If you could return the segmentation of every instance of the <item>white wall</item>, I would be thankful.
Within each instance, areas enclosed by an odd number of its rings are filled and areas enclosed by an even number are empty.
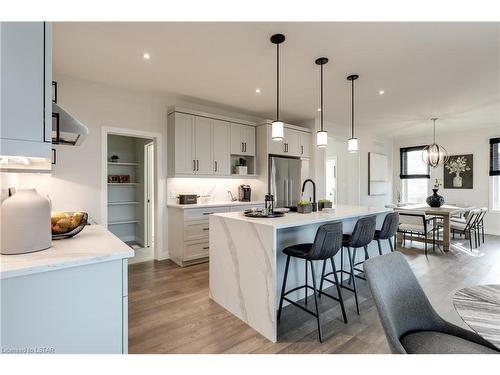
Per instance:
[[[87,212],[96,222],[101,223],[106,218],[105,210],[101,211],[102,177],[102,127],[124,128],[162,134],[163,151],[161,157],[163,161],[163,172],[158,176],[159,190],[165,193],[167,184],[166,171],[166,146],[167,110],[175,105],[252,121],[257,119],[249,115],[237,114],[225,109],[215,109],[204,105],[187,102],[180,97],[148,92],[133,91],[63,76],[55,75],[54,80],[58,81],[58,103],[77,118],[89,128],[89,136],[81,146],[57,146],[57,163],[53,168],[53,175],[1,173],[2,198],[5,198],[5,189],[10,186],[21,188],[35,187],[42,195],[49,195],[54,209],[67,211],[82,210]],[[164,227],[163,248],[159,250],[159,258],[168,258],[167,243],[167,207],[160,207],[160,224]],[[229,188],[234,189],[241,181],[234,180],[226,181],[226,185],[217,185],[223,192]]]
[[[381,207],[392,201],[392,173],[388,173],[390,177],[388,192],[386,195],[378,196],[368,196],[368,152],[375,152],[387,155],[389,160],[387,168],[390,172],[392,168],[392,156],[393,148],[391,139],[381,139],[366,131],[356,133],[359,139],[360,149],[359,153],[347,153],[347,140],[349,137],[348,129],[332,123],[325,122],[325,126],[328,130],[329,134],[328,145],[326,149],[318,149],[315,144],[315,139],[313,148],[314,152],[314,160],[313,164],[314,178],[318,187],[318,197],[324,197],[326,186],[326,160],[328,156],[336,155],[338,160],[337,177],[338,199],[338,204],[360,205],[374,207]],[[317,119],[315,123],[312,127],[317,130],[319,126]]]
[[[499,127],[496,125],[490,127],[475,129],[474,131],[439,134],[436,141],[448,151],[450,155],[465,154],[473,154],[473,189],[445,189],[441,187],[438,193],[445,198],[445,203],[455,204],[465,206],[488,207],[490,191],[489,190],[489,138],[500,134]],[[395,202],[397,199],[397,195],[401,190],[401,181],[399,178],[400,169],[399,164],[399,149],[403,147],[428,144],[432,143],[432,134],[428,136],[405,138],[399,138],[394,141],[393,162],[395,168],[393,169],[394,191],[393,196]],[[496,213],[488,213],[485,219],[485,230],[489,233],[500,235],[500,212]],[[435,177],[443,181],[443,167],[431,168],[431,178],[429,181],[429,188],[428,195],[432,193],[432,188]]]

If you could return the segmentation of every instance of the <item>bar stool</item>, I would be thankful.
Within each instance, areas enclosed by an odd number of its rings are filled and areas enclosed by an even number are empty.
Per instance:
[[[399,215],[397,212],[393,212],[386,215],[381,229],[379,230],[375,230],[374,238],[377,242],[379,252],[379,256],[383,254],[381,245],[380,240],[388,240],[390,247],[392,253],[394,251],[394,247],[392,242],[392,238],[396,235],[399,223]]]
[[[365,260],[369,258],[367,246],[374,238],[376,223],[376,216],[373,215],[359,219],[356,223],[353,232],[350,234],[343,234],[342,246],[347,249],[347,255],[349,259],[350,271],[343,270],[343,248],[341,252],[341,269],[337,271],[333,271],[326,274],[322,274],[322,280],[330,282],[332,281],[325,278],[332,274],[341,273],[340,287],[348,290],[354,293],[357,313],[359,316],[359,306],[355,278],[366,280],[364,277],[354,274],[354,271],[363,272],[362,270],[355,268],[355,266],[364,263],[362,262],[354,263],[356,256],[356,249],[363,247],[365,252]],[[347,273],[349,276],[349,286],[352,282],[353,287],[351,288],[343,284],[342,275]],[[350,249],[354,249],[352,256]],[[320,294],[323,293],[320,289]]]
[[[313,260],[324,260],[331,259],[341,248],[343,231],[341,222],[327,224],[321,225],[318,229],[313,243],[306,243],[289,246],[282,250],[287,256],[278,313],[277,318],[279,323],[281,315],[284,300],[317,318],[319,341],[322,342],[322,336],[320,318],[318,306],[316,282],[316,277],[313,264]],[[286,291],[286,285],[291,257],[302,259],[306,260],[306,284]],[[305,287],[306,295],[306,306],[307,304],[307,291],[309,287],[313,291],[315,306],[314,312],[287,298],[286,295]],[[343,301],[339,286],[337,285],[337,290],[339,295],[338,299],[329,295],[328,296],[340,302],[344,320],[347,323]],[[310,264],[313,288],[308,285],[307,276],[307,264]]]

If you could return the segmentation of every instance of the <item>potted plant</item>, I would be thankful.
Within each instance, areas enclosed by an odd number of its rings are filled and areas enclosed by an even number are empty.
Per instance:
[[[300,200],[297,205],[297,212],[305,214],[306,213],[311,213],[312,211],[312,201]]]
[[[320,199],[318,202],[318,210],[321,211],[322,211],[323,208],[332,208],[332,204],[331,200],[325,199]]]

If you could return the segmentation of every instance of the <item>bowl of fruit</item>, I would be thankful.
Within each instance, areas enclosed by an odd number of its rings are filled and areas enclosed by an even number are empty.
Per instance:
[[[83,230],[83,229],[88,223],[88,214],[84,212],[51,212],[51,218],[52,238],[53,240],[69,238],[74,236]]]

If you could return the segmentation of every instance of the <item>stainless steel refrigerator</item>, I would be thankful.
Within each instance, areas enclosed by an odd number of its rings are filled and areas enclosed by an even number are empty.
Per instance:
[[[296,206],[301,197],[302,171],[302,161],[297,158],[288,158],[284,157],[270,156],[269,159],[269,191],[274,195],[275,201],[275,207],[279,207]]]

